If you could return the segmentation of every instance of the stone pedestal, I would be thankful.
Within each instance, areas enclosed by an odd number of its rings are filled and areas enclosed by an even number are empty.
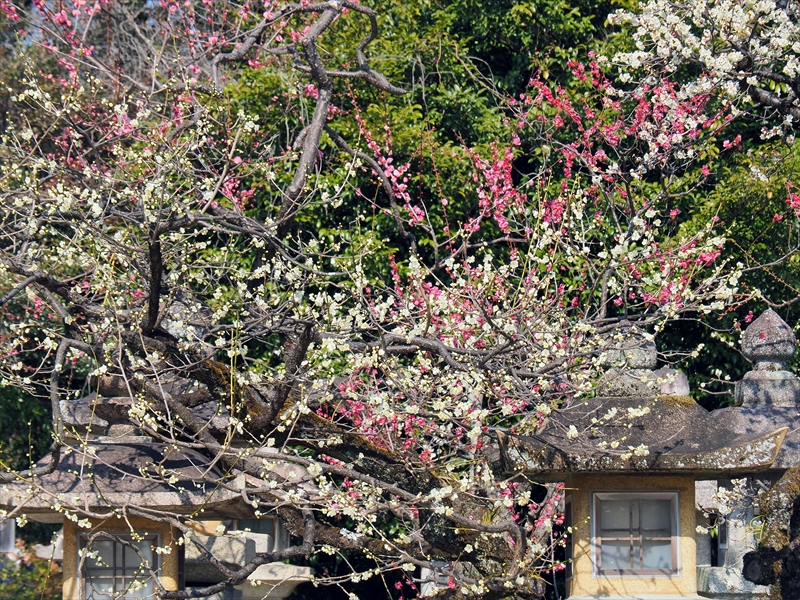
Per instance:
[[[758,600],[765,597],[769,591],[768,587],[755,585],[743,578],[743,556],[756,547],[757,542],[752,527],[754,512],[752,505],[737,508],[725,517],[725,525],[726,531],[722,533],[725,543],[719,545],[718,563],[722,566],[705,566],[697,568],[698,584],[698,593],[703,596],[721,600]],[[721,481],[720,484],[728,488],[733,487],[729,481]]]
[[[213,600],[283,599],[289,596],[297,585],[311,580],[311,571],[310,567],[302,567],[276,562],[258,566],[245,582],[232,589],[225,590],[210,597]],[[244,566],[258,554],[270,551],[273,537],[268,534],[255,534],[249,532],[239,537],[196,536],[197,541],[204,545],[209,551],[229,569],[236,570]],[[207,560],[205,556],[193,543],[188,543],[185,552],[185,568],[186,580],[194,582],[197,588],[199,583],[208,585],[224,580],[224,575]]]
[[[311,571],[310,567],[302,567],[280,563],[269,563],[258,567],[248,578],[247,582],[235,587],[241,595],[237,597],[243,600],[282,599],[291,595],[297,585],[310,581]]]
[[[763,371],[755,370],[746,373],[743,379],[735,383],[735,397],[737,405],[781,407],[795,407],[800,396],[800,380],[791,372],[782,370],[774,371]]]
[[[697,571],[698,581],[698,594],[703,597],[724,600],[757,600],[766,599],[770,588],[763,586],[759,586],[743,579],[741,569],[722,567],[698,567]]]

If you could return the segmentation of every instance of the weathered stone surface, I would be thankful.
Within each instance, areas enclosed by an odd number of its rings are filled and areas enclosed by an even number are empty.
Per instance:
[[[745,374],[744,379],[735,383],[735,397],[737,405],[747,406],[770,407],[795,407],[800,401],[800,380],[793,373],[786,371],[765,371],[751,371]]]
[[[255,554],[255,542],[245,537],[194,536],[195,540],[202,545],[218,560],[228,568],[234,570],[238,569],[245,565]],[[186,580],[198,583],[215,583],[225,580],[225,575],[211,563],[203,552],[194,542],[186,543],[185,554],[185,574]]]
[[[256,554],[263,554],[273,550],[273,535],[262,533],[254,533],[248,532],[246,535],[248,539],[252,541],[252,550]],[[253,554],[248,556],[248,561],[253,558]],[[288,546],[288,539],[286,544]],[[251,546],[248,546],[249,550]]]
[[[193,407],[192,412],[193,416],[203,423],[207,424],[209,432],[216,436],[224,436],[230,422],[230,414],[227,408],[219,406],[217,401],[205,402]]]
[[[662,390],[658,375],[653,372],[658,360],[655,342],[649,340],[639,328],[627,321],[622,321],[619,328],[606,337],[607,343],[603,350],[601,365],[607,367],[606,372],[597,384],[597,394],[604,396],[655,396]]]
[[[608,335],[608,344],[603,350],[603,357],[601,364],[609,368],[597,385],[598,394],[615,397],[630,396],[647,396],[656,395],[660,390],[660,384],[657,377],[652,370],[657,364],[657,353],[655,343],[647,339],[641,330],[624,320],[619,329]]]
[[[573,405],[550,415],[546,428],[534,437],[499,434],[503,466],[509,472],[522,471],[541,479],[558,480],[566,473],[608,472],[615,473],[651,471],[695,473],[699,477],[713,477],[721,473],[742,474],[767,469],[773,464],[788,429],[779,425],[752,433],[738,434],[714,413],[710,413],[687,397],[665,397],[656,399],[651,398],[597,398]],[[616,416],[608,420],[604,416],[612,413]]]
[[[69,428],[73,427],[82,431],[91,426],[94,433],[103,433],[110,423],[105,420],[93,410],[92,405],[96,397],[94,393],[81,399],[73,400],[60,400],[59,406],[65,426]]]
[[[592,594],[569,596],[569,600],[706,600],[705,598],[696,594],[650,594],[642,593],[620,594],[607,594]]]
[[[608,335],[608,347],[604,348],[605,359],[602,364],[611,368],[622,369],[637,369],[652,370],[657,365],[657,352],[655,343],[647,339],[641,330],[627,321],[621,321],[619,329]]]
[[[698,593],[705,597],[723,600],[758,600],[766,597],[769,587],[757,585],[744,579],[740,568],[699,566],[697,570],[698,582]]]
[[[224,477],[216,466],[208,472],[209,460],[198,452],[186,448],[176,452],[167,444],[132,444],[91,444],[87,453],[78,448],[66,448],[54,472],[36,478],[34,492],[26,480],[0,486],[0,507],[7,510],[21,505],[30,519],[57,522],[64,517],[51,508],[56,502],[67,505],[78,500],[81,506],[93,510],[101,511],[110,506],[136,505],[140,507],[188,514],[202,505],[208,518],[217,510],[224,511],[229,518],[237,518],[236,510],[244,504],[239,494],[220,488],[216,481]],[[50,454],[36,464],[43,466],[49,464],[51,459]],[[243,512],[242,517],[248,516],[250,512]]]
[[[756,540],[752,524],[755,516],[754,506],[750,503],[738,503],[733,506],[733,510],[725,516],[724,529],[727,544],[719,546],[718,567],[705,566],[698,569],[698,592],[708,597],[723,600],[755,600],[763,597],[770,590],[766,587],[755,584],[744,579],[742,574],[744,554],[756,547]],[[729,480],[719,480],[719,486],[731,490],[735,485]]]
[[[246,582],[210,597],[219,600],[244,600],[281,599],[290,596],[298,584],[310,581],[311,569],[277,562],[260,565],[248,578]],[[193,588],[222,581],[226,578],[207,561],[200,560],[195,555],[190,563],[187,552],[186,573],[187,581],[192,581]],[[237,562],[228,563],[230,567],[239,568],[247,563],[240,563],[244,556],[232,545],[223,549],[224,541],[231,538],[216,538],[216,540],[207,540],[214,548],[214,554],[219,558],[216,551],[221,550],[221,555],[225,556],[228,551],[233,552],[228,557]]]
[[[764,522],[760,545],[756,551],[747,553],[744,557],[744,577],[751,582],[764,585],[772,585],[769,597],[773,600],[800,599],[800,466],[795,466],[787,471],[761,502],[762,516]]]
[[[657,377],[653,371],[645,369],[610,369],[603,376],[597,384],[597,393],[608,397],[629,397],[656,396],[660,391],[660,384]]]
[[[733,433],[737,435],[762,435],[778,428],[787,428],[788,430],[776,459],[770,469],[772,471],[782,471],[800,463],[800,413],[795,406],[788,407],[776,406],[742,406],[715,410],[710,414]]]
[[[653,372],[659,382],[660,394],[664,396],[690,396],[690,390],[688,378],[682,371],[667,367],[663,367]]]
[[[102,375],[101,377],[90,379],[91,389],[96,389],[101,396],[124,396],[129,395],[129,386],[124,377],[117,375]]]
[[[796,346],[796,338],[790,327],[773,310],[768,310],[751,323],[742,336],[742,351],[745,357],[754,362],[754,368],[744,376],[743,380],[736,383],[735,397],[737,405],[767,407],[788,407],[797,405],[800,400],[800,379],[785,369],[785,363],[793,357]]]
[[[711,566],[711,549],[713,541],[708,532],[695,531],[695,546],[696,550],[695,557],[697,567],[706,566]],[[698,524],[705,526],[708,524],[708,519],[704,519],[702,513],[698,512],[696,515]]]
[[[241,600],[260,600],[264,598],[272,598],[277,599],[286,598],[291,595],[297,585],[310,580],[311,572],[310,567],[302,567],[275,562],[259,566],[248,578],[247,583],[235,587],[241,592]]]
[[[98,378],[91,378],[91,389],[96,390],[98,398],[113,404],[129,404],[133,402],[137,388],[120,376],[116,375],[105,375]],[[199,385],[196,381],[184,378],[160,380],[158,389],[175,398],[180,398],[182,403],[187,406],[193,407],[203,403],[212,401],[213,397],[203,385]],[[150,397],[160,402],[161,397],[155,398]]]
[[[105,435],[110,438],[116,438],[134,436],[144,437],[139,435],[139,428],[129,423],[113,423],[108,428]]]
[[[756,370],[782,370],[783,365],[793,356],[796,348],[796,339],[792,330],[774,310],[768,309],[748,326],[742,337],[742,352],[744,356],[756,364]]]
[[[696,515],[697,526],[708,527],[711,525],[709,514],[714,511],[714,496],[717,491],[717,480],[699,480],[695,482],[695,505],[697,508]],[[695,535],[696,557],[696,565],[699,567],[708,567],[712,566],[712,545],[716,547],[716,539],[712,539],[708,531],[701,529],[697,529]]]
[[[93,441],[99,444],[149,444],[153,442],[151,437],[144,435],[139,435],[135,433],[130,435],[122,434],[116,433],[118,434],[103,436],[97,436]]]
[[[698,480],[695,484],[695,502],[696,506],[704,510],[709,509],[713,509],[714,505],[713,499],[715,494],[717,493],[718,485],[717,480]]]
[[[110,397],[96,396],[92,402],[87,403],[97,415],[108,422],[125,424],[130,423],[129,411],[135,401],[129,397]]]
[[[683,372],[667,367],[663,367],[655,371],[642,368],[609,369],[597,384],[597,393],[604,396],[631,397],[662,396],[689,396],[690,392],[688,379]]]

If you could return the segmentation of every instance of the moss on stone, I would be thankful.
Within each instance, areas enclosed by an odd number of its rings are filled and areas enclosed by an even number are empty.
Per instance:
[[[688,408],[696,407],[697,403],[690,396],[678,395],[668,395],[664,396],[659,396],[660,400],[666,405],[675,407]]]
[[[785,600],[789,598],[800,598],[800,553],[797,549],[789,551],[789,542],[800,534],[800,466],[795,466],[787,471],[760,503],[764,522],[759,548],[755,553],[759,558],[760,567],[753,572],[759,573],[763,583],[771,583],[770,600]],[[752,581],[747,575],[749,569],[745,568],[745,576]]]

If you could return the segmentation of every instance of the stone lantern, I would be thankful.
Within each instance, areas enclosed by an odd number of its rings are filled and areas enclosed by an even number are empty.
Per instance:
[[[713,411],[712,415],[738,435],[759,435],[779,427],[786,429],[787,433],[774,462],[757,477],[767,486],[776,481],[790,468],[800,463],[800,414],[797,409],[800,398],[800,379],[786,369],[786,364],[794,355],[797,343],[793,330],[770,308],[751,323],[742,335],[742,353],[754,366],[735,386],[736,406]],[[754,600],[761,597],[767,592],[767,588],[753,584],[742,577],[744,555],[755,548],[758,542],[754,524],[757,520],[753,505],[736,506],[732,513],[726,516],[720,539],[724,540],[718,551],[718,565],[700,568],[698,574],[699,589],[705,597],[729,600]],[[730,482],[722,479],[718,485],[730,488]]]
[[[63,447],[57,464],[49,470],[51,455],[38,463],[45,473],[0,485],[0,507],[10,517],[50,523],[63,523],[63,600],[105,600],[113,598],[157,598],[159,585],[168,591],[208,586],[228,578],[207,558],[212,555],[224,568],[236,571],[256,557],[290,546],[289,534],[275,516],[255,514],[251,505],[243,500],[244,473],[229,472],[197,450],[153,441],[125,421],[132,400],[121,397],[92,396],[61,405],[71,434],[70,445]],[[310,580],[310,568],[270,562],[259,566],[243,584],[216,594],[212,600],[286,598],[298,584]],[[187,541],[175,524],[179,522],[192,529],[191,541]],[[208,411],[209,428],[222,418],[213,411]],[[224,430],[227,423],[216,423]]]
[[[653,371],[657,364],[656,346],[624,322],[616,345],[605,351],[606,374],[597,387],[597,397],[573,402],[554,411],[537,431],[530,435],[500,435],[502,464],[508,474],[523,473],[530,479],[545,482],[563,481],[568,492],[564,515],[573,532],[567,566],[567,599],[572,600],[608,599],[698,600],[695,481],[731,478],[772,469],[789,429],[781,422],[756,430],[738,431],[726,420],[696,404],[689,396],[685,376],[672,370]],[[775,364],[782,354],[769,354]]]

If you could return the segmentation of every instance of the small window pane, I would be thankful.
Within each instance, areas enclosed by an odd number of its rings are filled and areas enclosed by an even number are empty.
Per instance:
[[[619,570],[631,568],[630,559],[630,541],[603,541],[601,549],[602,570]]]
[[[119,535],[122,541],[108,540],[96,540],[90,549],[86,536],[81,536],[83,547],[99,553],[104,564],[98,565],[96,560],[87,559],[82,575],[83,581],[81,585],[83,593],[81,600],[155,599],[157,595],[154,583],[148,571],[142,564],[143,559],[153,568],[157,568],[157,559],[153,547],[158,545],[158,535],[151,534],[142,540],[134,540],[130,535]]]
[[[642,522],[642,528],[645,530],[662,530],[671,531],[671,502],[667,499],[658,499],[656,500],[641,500]]]
[[[275,520],[271,518],[264,518],[260,519],[239,519],[237,529],[242,530],[248,529],[253,533],[269,534],[274,537],[275,533]]]
[[[151,566],[153,563],[153,549],[152,540],[147,539],[140,541],[134,541],[133,544],[138,550],[138,554],[134,549],[126,547],[126,567],[130,566],[137,567],[143,562],[139,555]]]
[[[603,500],[601,503],[600,528],[604,530],[610,529],[623,530],[628,530],[630,526],[630,500]]]
[[[154,598],[155,594],[154,586],[152,580],[148,579],[147,581],[134,581],[126,580],[125,585],[126,589],[125,598],[136,599]]]
[[[86,564],[88,568],[92,569],[97,568],[108,568],[114,566],[114,543],[109,540],[102,540],[96,539],[87,550],[91,555],[87,556]],[[97,557],[94,556],[96,552]]]
[[[672,547],[670,541],[645,541],[642,542],[642,568],[649,569],[672,569]]]
[[[668,575],[677,573],[677,565],[673,557],[677,549],[677,539],[673,534],[679,529],[675,512],[678,495],[673,492],[634,492],[628,493],[600,492],[593,496],[595,524],[593,544],[596,568],[601,572],[611,574],[651,576],[660,572]]]
[[[108,593],[112,588],[112,579],[104,579],[96,578],[91,582],[86,581],[85,588],[85,596],[86,600],[112,600],[113,598],[112,594]]]
[[[129,569],[138,567],[141,563],[139,558],[134,549],[124,546],[121,543],[118,548],[122,555],[122,559],[118,562],[118,568],[125,568]]]

